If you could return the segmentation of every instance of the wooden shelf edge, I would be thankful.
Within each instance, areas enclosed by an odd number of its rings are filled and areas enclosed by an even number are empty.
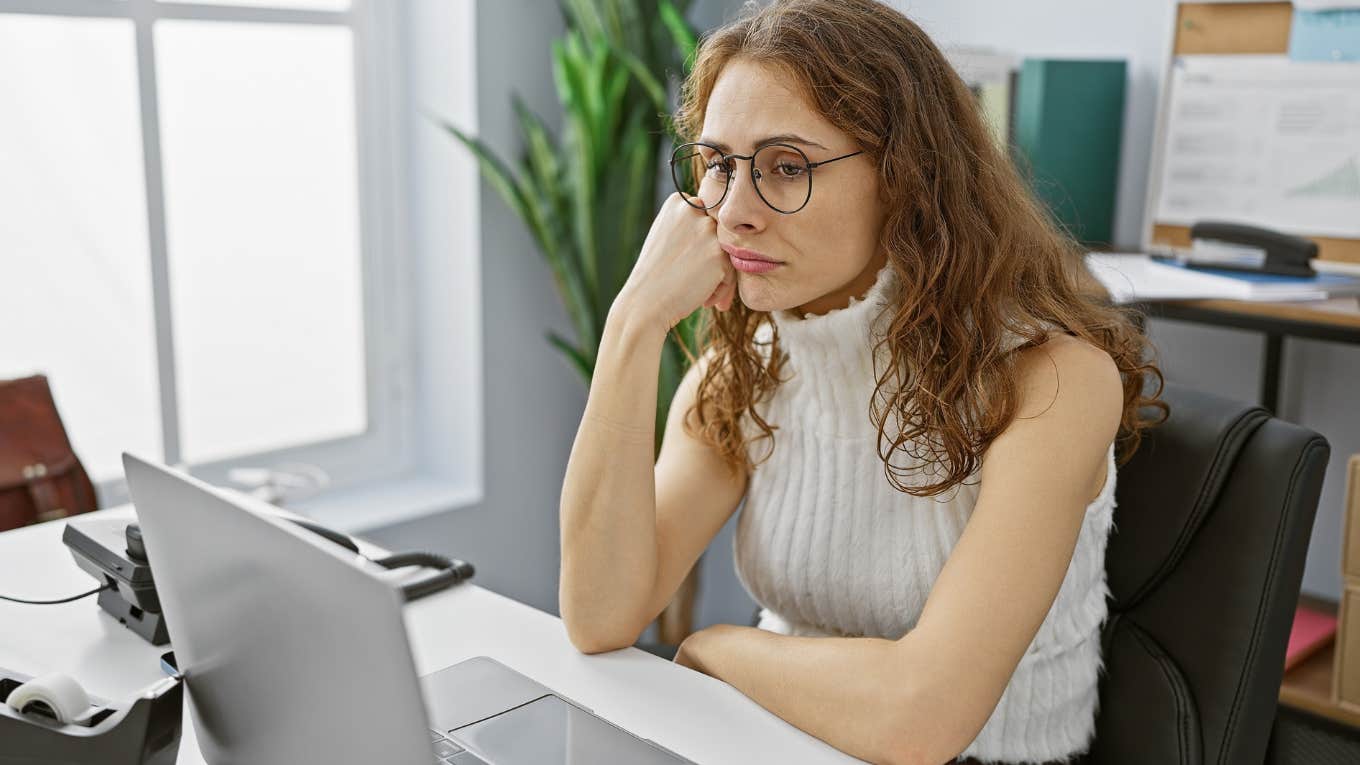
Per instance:
[[[1298,709],[1353,727],[1360,728],[1360,711],[1343,707],[1332,702],[1333,665],[1336,641],[1332,641],[1291,669],[1284,675],[1279,694],[1279,703]],[[1299,604],[1336,614],[1338,602],[1301,594]]]

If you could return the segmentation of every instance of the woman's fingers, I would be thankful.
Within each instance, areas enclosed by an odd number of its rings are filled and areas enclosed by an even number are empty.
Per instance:
[[[714,307],[721,306],[724,299],[735,285],[735,270],[728,264],[724,264],[723,269],[723,275],[722,279],[704,303],[704,307]]]
[[[734,300],[737,286],[735,279],[730,283],[725,283],[720,289],[723,293],[722,297],[716,302],[722,311],[729,311]]]
[[[710,305],[721,310],[726,310],[721,307],[723,302],[726,297],[727,290],[726,281],[719,283],[710,297],[706,305]]]
[[[726,311],[730,309],[736,293],[738,283],[736,269],[728,262],[723,262],[724,278],[717,290],[717,298],[714,303],[722,310]]]

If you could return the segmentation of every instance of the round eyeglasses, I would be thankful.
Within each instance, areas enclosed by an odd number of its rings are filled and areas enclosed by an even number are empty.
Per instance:
[[[700,142],[691,142],[676,147],[670,161],[673,182],[687,203],[698,209],[707,210],[716,207],[725,199],[735,170],[736,160],[749,160],[752,181],[758,195],[769,207],[782,214],[792,214],[806,206],[812,194],[812,169],[862,153],[858,151],[818,162],[812,162],[801,149],[786,143],[773,143],[762,146],[752,155],[725,154],[715,146]]]

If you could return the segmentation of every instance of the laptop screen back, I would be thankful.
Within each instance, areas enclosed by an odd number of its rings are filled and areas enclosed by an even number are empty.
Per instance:
[[[426,718],[402,617],[400,593],[374,575],[378,568],[329,541],[275,517],[250,498],[219,490],[180,472],[124,454],[124,465],[176,658],[186,678],[191,711],[201,751],[209,765],[312,762],[334,764],[408,763],[426,765],[432,761]]]

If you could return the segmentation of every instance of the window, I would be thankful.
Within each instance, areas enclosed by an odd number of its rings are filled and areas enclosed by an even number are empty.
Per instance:
[[[333,0],[0,0],[0,211],[0,278],[8,286],[0,308],[0,377],[47,373],[73,444],[109,504],[122,500],[120,452],[128,450],[189,466],[208,481],[224,482],[231,466],[305,462],[327,469],[338,487],[401,472],[409,467],[409,343],[402,303],[404,254],[395,242],[400,176],[385,81],[395,69],[386,58],[396,3]]]

